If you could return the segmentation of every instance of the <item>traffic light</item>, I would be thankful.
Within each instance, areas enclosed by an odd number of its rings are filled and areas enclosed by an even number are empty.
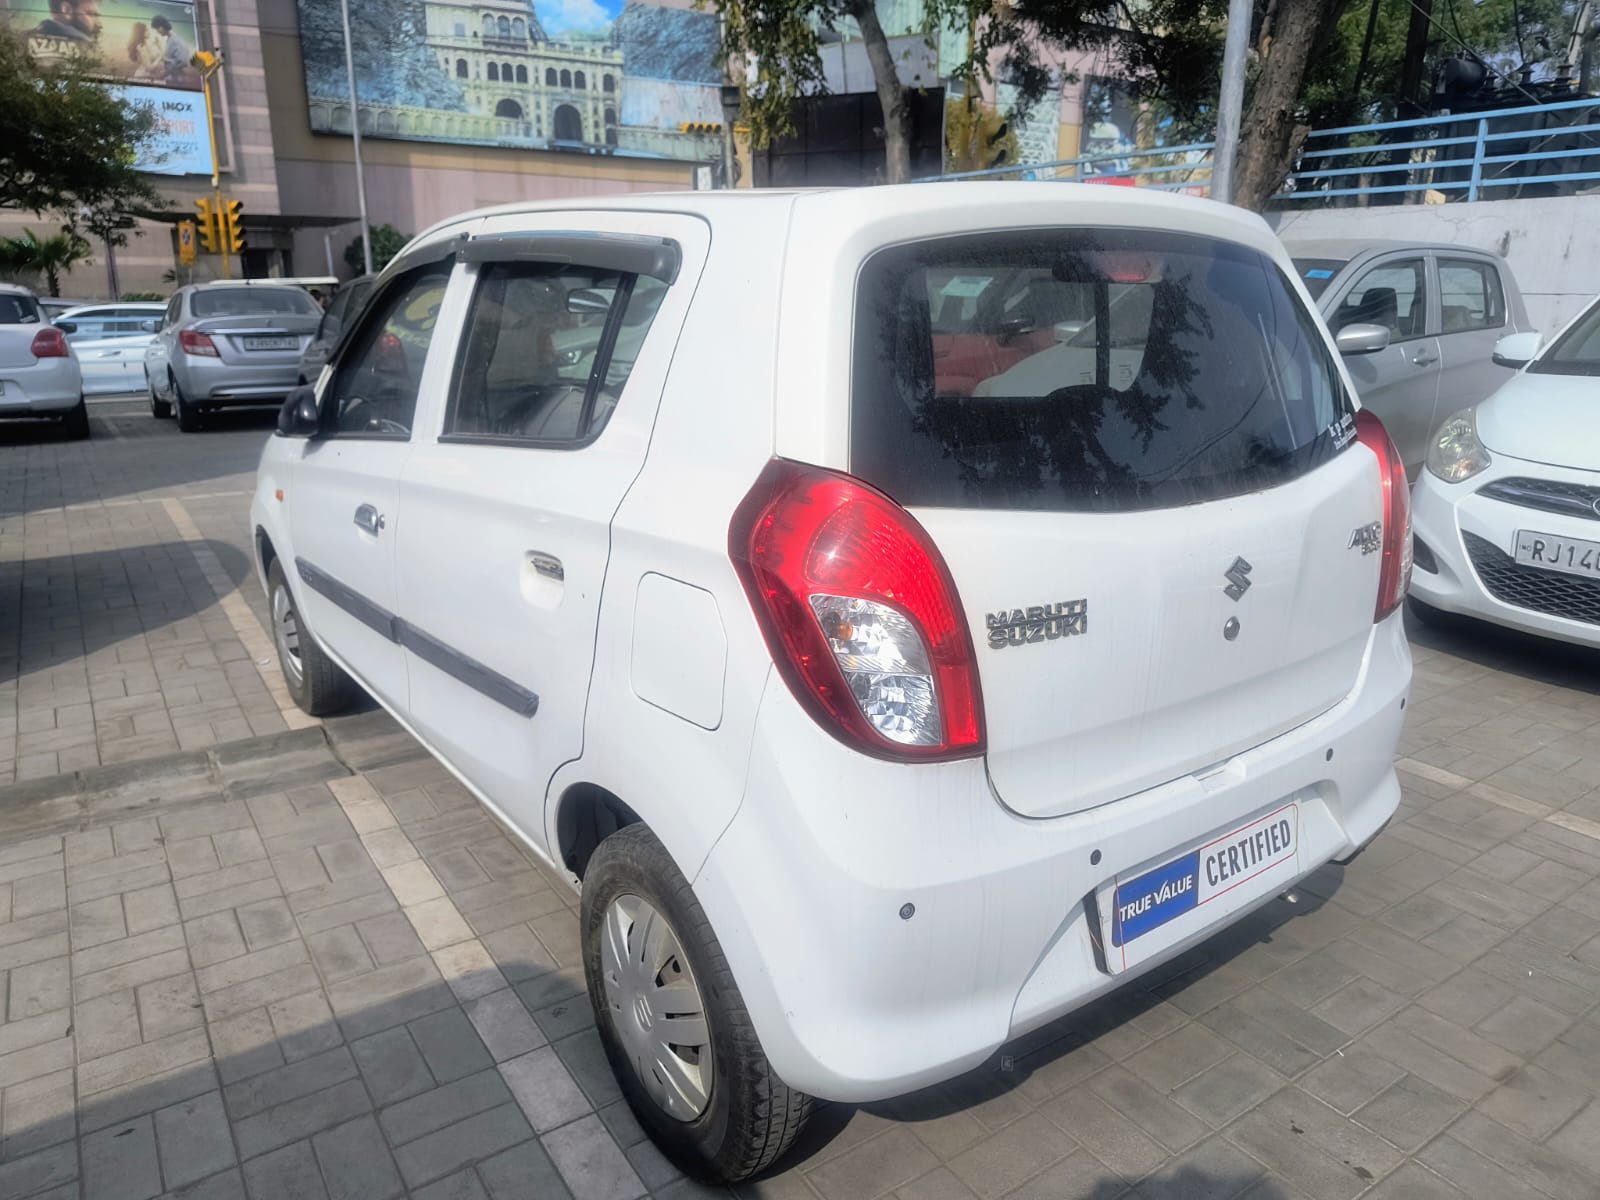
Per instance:
[[[201,198],[194,201],[198,212],[198,233],[201,248],[208,254],[218,253],[221,243],[218,233],[218,219],[221,214],[213,210],[212,200],[208,198]]]
[[[713,122],[681,122],[678,126],[680,133],[699,136],[718,135],[722,132],[722,124]]]
[[[242,202],[238,200],[228,200],[225,204],[222,216],[224,232],[224,241],[228,251],[234,254],[241,254],[246,247],[245,234],[242,225]]]

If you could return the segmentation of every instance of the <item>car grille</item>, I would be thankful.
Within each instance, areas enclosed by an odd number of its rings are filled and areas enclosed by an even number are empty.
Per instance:
[[[1549,615],[1600,625],[1600,580],[1590,580],[1520,564],[1489,541],[1470,533],[1463,533],[1464,542],[1473,567],[1489,594],[1503,603]]]
[[[1518,477],[1509,477],[1488,483],[1479,490],[1479,494],[1524,507],[1592,520],[1600,520],[1600,486]]]

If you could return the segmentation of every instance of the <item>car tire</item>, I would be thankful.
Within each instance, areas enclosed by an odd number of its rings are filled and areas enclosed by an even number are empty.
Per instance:
[[[302,624],[280,560],[275,558],[267,570],[267,590],[273,637],[285,686],[299,708],[312,716],[324,716],[348,709],[358,694],[358,687],[345,671],[330,659]]]
[[[170,402],[161,399],[157,396],[153,382],[147,373],[147,388],[152,416],[157,419],[169,419],[172,414],[172,406]]]
[[[688,883],[668,853],[646,826],[634,823],[601,841],[584,873],[581,907],[582,951],[590,999],[604,1050],[634,1113],[659,1147],[689,1174],[708,1180],[738,1182],[767,1169],[788,1150],[809,1118],[815,1101],[783,1083],[769,1064],[714,931]],[[684,1024],[685,1032],[703,1027],[704,1044],[683,1046],[696,1052],[694,1064],[679,1053],[677,1065],[696,1085],[678,1092],[676,1114],[654,1095],[635,1061],[650,1054],[651,1026],[660,1022],[648,997],[664,986],[663,978],[676,990],[672,1002],[699,1008],[699,1021]],[[642,948],[644,933],[657,919],[665,923],[662,964],[653,976],[644,968],[629,976],[630,951]],[[642,1017],[638,1015],[638,995],[647,995]],[[687,1002],[682,984],[692,988],[694,1003]],[[706,1052],[711,1056],[710,1070],[702,1070]],[[661,1061],[663,1042],[656,1043],[657,1061]]]
[[[178,426],[181,432],[197,432],[202,426],[201,413],[197,406],[187,401],[174,376],[169,376]]]
[[[85,398],[81,394],[77,405],[63,417],[63,427],[69,439],[80,440],[89,438],[91,433]]]

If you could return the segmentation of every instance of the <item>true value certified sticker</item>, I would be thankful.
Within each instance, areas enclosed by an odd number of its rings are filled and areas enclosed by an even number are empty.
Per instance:
[[[1298,805],[1290,803],[1241,827],[1236,827],[1183,854],[1127,880],[1119,879],[1112,893],[1111,946],[1121,948],[1168,923],[1238,889],[1247,887],[1249,897],[1272,885],[1280,867],[1291,867],[1296,860],[1298,839]]]

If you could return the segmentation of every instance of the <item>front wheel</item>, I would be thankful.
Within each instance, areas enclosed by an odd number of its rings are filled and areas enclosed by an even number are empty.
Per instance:
[[[152,416],[157,419],[166,419],[170,417],[172,410],[170,402],[159,398],[155,390],[154,384],[147,372],[146,377],[150,407]]]
[[[658,1146],[688,1172],[701,1177],[735,1183],[767,1169],[791,1146],[810,1114],[814,1101],[779,1080],[766,1058],[721,947],[688,882],[648,827],[635,823],[604,839],[590,860],[582,885],[581,935],[588,990],[605,1052],[633,1110]]]
[[[356,686],[347,674],[325,654],[317,642],[303,627],[280,561],[275,558],[268,568],[267,581],[274,640],[285,685],[298,707],[312,716],[328,715],[349,707],[356,695]]]

